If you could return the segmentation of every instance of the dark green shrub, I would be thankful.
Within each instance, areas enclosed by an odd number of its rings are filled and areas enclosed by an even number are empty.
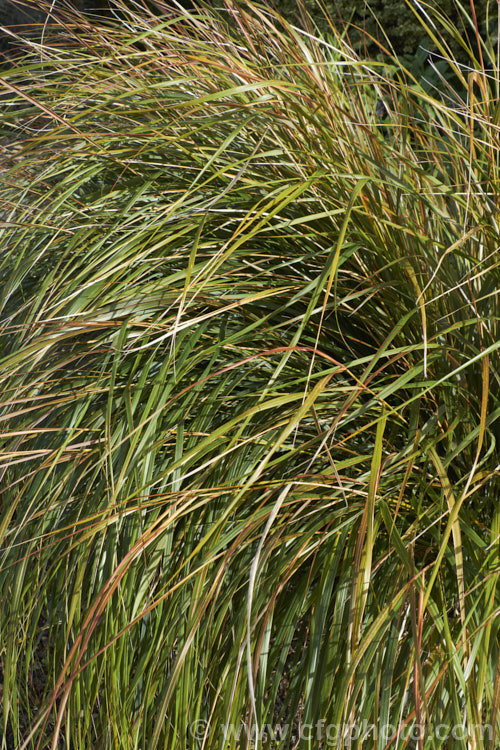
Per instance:
[[[423,39],[422,26],[419,22],[412,7],[418,11],[417,5],[406,0],[343,0],[324,0],[324,7],[336,25],[340,22],[347,24],[350,43],[354,48],[360,51],[366,50],[373,57],[379,50],[379,44],[386,48],[389,44],[398,55],[414,55]],[[457,28],[461,27],[468,43],[473,44],[470,28],[466,15],[472,13],[468,2],[461,9],[454,0],[433,0],[420,4],[422,16],[427,5],[437,9],[451,20]],[[484,32],[496,5],[486,0],[475,0],[475,11],[480,28]],[[297,18],[299,4],[294,0],[275,0],[277,8],[289,18]],[[305,7],[322,29],[327,28],[319,10],[317,0],[304,0]],[[458,53],[458,45],[448,38],[454,54]]]

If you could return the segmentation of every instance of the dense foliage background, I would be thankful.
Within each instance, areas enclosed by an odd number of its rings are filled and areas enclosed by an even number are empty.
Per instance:
[[[350,43],[361,54],[375,56],[383,50],[395,52],[400,56],[414,56],[420,47],[436,52],[436,46],[432,40],[433,26],[436,13],[448,20],[461,34],[460,42],[454,33],[440,28],[440,34],[451,47],[454,55],[460,57],[464,44],[467,49],[475,45],[474,16],[482,35],[495,32],[496,6],[491,0],[475,0],[472,8],[468,2],[459,6],[452,0],[433,0],[429,3],[410,2],[406,0],[373,0],[369,3],[364,0],[323,0],[319,3],[314,0],[304,0],[303,4],[295,0],[275,0],[267,4],[276,9],[292,22],[305,18],[303,14],[304,8],[310,20],[324,32],[330,31],[331,24],[344,28]],[[48,5],[48,13],[42,10],[43,3],[26,0],[21,4],[14,0],[0,0],[0,17],[2,26],[13,26],[31,24],[40,27],[47,18],[72,6],[82,12],[112,18],[116,13],[116,5],[108,0],[56,0]],[[131,10],[141,7],[161,12],[169,4],[164,0],[127,0],[123,4]],[[179,0],[181,7],[193,8],[191,0]],[[0,48],[6,45],[8,37],[0,37]],[[221,3],[211,2],[215,8]],[[421,24],[424,18],[427,25]]]
[[[437,13],[448,20],[465,38],[465,43],[469,48],[474,42],[473,28],[470,22],[472,11],[469,2],[459,6],[452,0],[443,0],[421,3],[404,0],[372,0],[368,3],[364,0],[326,0],[322,4],[335,25],[345,27],[347,36],[351,45],[364,55],[375,56],[383,49],[394,51],[400,56],[413,56],[421,45],[432,51],[436,50],[432,37],[433,26]],[[485,33],[496,16],[493,4],[487,0],[477,0],[474,4],[474,10],[481,32]],[[297,3],[293,0],[279,0],[275,5],[289,17],[297,16]],[[440,27],[441,35],[451,47],[455,55],[459,55],[462,47],[454,33],[443,33],[444,29]],[[312,0],[306,0],[305,4],[312,17],[317,18],[321,26],[326,30],[327,24],[318,12],[318,5]],[[422,24],[424,18],[429,28]]]

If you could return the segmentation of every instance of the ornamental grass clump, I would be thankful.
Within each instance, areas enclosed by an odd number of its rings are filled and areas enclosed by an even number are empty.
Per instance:
[[[110,21],[66,15],[3,74],[0,126],[3,153],[0,186],[0,327],[2,440],[0,541],[0,653],[3,687],[2,748],[193,748],[294,747],[346,747],[366,730],[363,748],[495,748],[500,731],[499,454],[499,61],[494,40],[484,39],[466,64],[449,59],[454,82],[430,89],[397,62],[362,60],[347,44],[340,28],[322,40],[309,17],[300,29],[262,6],[227,3],[223,10],[163,8],[163,15],[117,3]],[[439,46],[446,18],[427,9],[421,21]],[[375,113],[381,100],[387,110],[382,122]]]

